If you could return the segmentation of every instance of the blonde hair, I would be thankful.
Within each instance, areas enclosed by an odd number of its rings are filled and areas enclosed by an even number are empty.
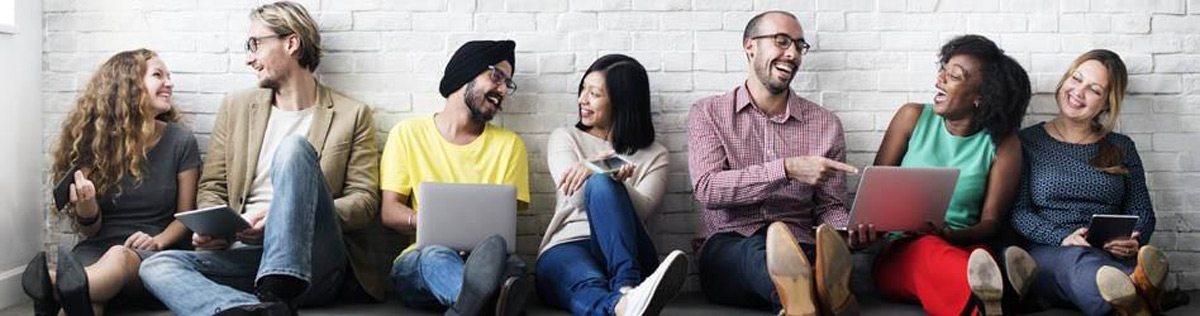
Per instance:
[[[108,59],[92,77],[63,122],[61,131],[52,153],[51,175],[54,182],[66,176],[73,166],[88,169],[87,178],[94,182],[98,197],[110,197],[114,194],[119,194],[121,181],[126,174],[134,181],[140,181],[143,175],[142,165],[145,161],[155,132],[156,119],[168,122],[178,121],[181,113],[173,106],[166,112],[155,116],[151,98],[151,92],[146,90],[144,78],[148,68],[147,62],[158,54],[145,48],[117,53]]]
[[[1092,120],[1091,129],[1103,136],[1099,142],[1100,147],[1096,155],[1092,157],[1089,163],[1092,167],[1107,173],[1122,175],[1128,174],[1128,170],[1124,166],[1124,153],[1108,139],[1108,135],[1116,126],[1128,82],[1127,68],[1118,54],[1109,50],[1101,49],[1096,49],[1087,52],[1078,57],[1067,70],[1058,83],[1056,89],[1056,100],[1064,84],[1083,63],[1094,59],[1107,69],[1109,81],[1105,91],[1106,107],[1102,108]],[[1102,121],[1101,117],[1106,115],[1106,119]]]
[[[315,71],[318,66],[323,55],[323,50],[321,44],[321,39],[316,23],[305,8],[299,4],[288,0],[263,5],[251,11],[250,16],[251,20],[260,22],[279,36],[284,36],[295,34],[300,38],[300,47],[296,56],[300,65],[310,71]]]

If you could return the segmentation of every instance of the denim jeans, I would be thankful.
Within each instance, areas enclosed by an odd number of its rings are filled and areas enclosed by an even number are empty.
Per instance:
[[[443,246],[432,245],[415,249],[403,254],[393,264],[390,276],[393,280],[395,295],[407,307],[422,309],[441,309],[451,306],[456,302],[463,283],[464,269],[466,258],[453,249]],[[526,265],[517,255],[509,255],[505,267],[505,278],[512,276],[524,276],[526,272]]]
[[[1036,279],[1031,287],[1033,295],[1055,306],[1066,307],[1077,307],[1086,315],[1110,315],[1113,307],[1100,296],[1096,279],[1096,275],[1101,266],[1109,265],[1131,275],[1136,265],[1135,262],[1119,260],[1104,250],[1096,247],[1033,245],[1027,247],[1039,269]]]
[[[612,315],[615,306],[622,295],[618,290],[623,287],[634,287],[657,268],[659,262],[657,253],[630,200],[625,186],[605,175],[596,174],[590,177],[580,194],[585,194],[586,208],[591,235],[589,239],[556,245],[542,253],[536,265],[537,287],[540,297],[550,305],[570,310],[575,315]]]
[[[148,289],[177,315],[207,315],[239,305],[260,303],[252,293],[257,280],[268,275],[281,275],[294,277],[307,282],[307,289],[294,301],[299,305],[316,305],[334,297],[346,276],[348,262],[340,227],[336,220],[333,201],[323,177],[315,150],[303,137],[293,136],[283,140],[276,152],[272,165],[273,200],[269,208],[262,247],[237,243],[231,249],[214,251],[163,251],[145,260],[138,274]]]
[[[709,301],[720,304],[762,309],[771,309],[777,311],[781,308],[778,295],[768,273],[766,246],[766,227],[751,236],[744,237],[734,233],[715,234],[707,240],[702,248],[699,262],[702,291]],[[810,263],[815,262],[815,244],[799,243],[800,247]]]

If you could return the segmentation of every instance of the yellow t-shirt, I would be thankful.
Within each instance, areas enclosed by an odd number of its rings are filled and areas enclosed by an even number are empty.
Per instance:
[[[521,138],[512,131],[486,123],[483,132],[477,139],[466,145],[456,145],[445,140],[435,126],[433,115],[405,120],[393,127],[389,133],[380,164],[381,178],[381,188],[411,197],[413,211],[420,211],[419,200],[414,194],[420,182],[499,184],[514,185],[517,189],[517,200],[528,203],[530,199],[528,162],[526,148]],[[408,252],[412,247],[403,252]]]

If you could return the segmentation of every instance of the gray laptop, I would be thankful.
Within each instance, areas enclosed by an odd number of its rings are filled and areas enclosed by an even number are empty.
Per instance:
[[[942,226],[960,171],[956,168],[869,166],[864,171],[850,215],[848,227],[855,227],[859,224],[875,224],[875,231],[922,231],[928,227],[928,221]]]
[[[418,185],[417,194],[420,208],[417,212],[416,244],[420,246],[439,245],[462,251],[469,251],[490,235],[499,235],[505,239],[508,253],[515,253],[516,225],[516,188],[508,185],[422,182]]]

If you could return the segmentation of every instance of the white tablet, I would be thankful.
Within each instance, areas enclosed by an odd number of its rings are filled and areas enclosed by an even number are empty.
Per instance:
[[[221,238],[234,238],[237,232],[249,226],[249,224],[239,215],[226,205],[221,205],[178,213],[173,216],[178,219],[187,227],[196,233]]]

